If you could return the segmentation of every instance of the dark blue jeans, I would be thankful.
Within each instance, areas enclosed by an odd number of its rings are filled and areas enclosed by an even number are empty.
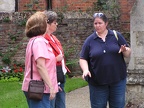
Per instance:
[[[27,92],[24,92],[25,95],[27,100],[28,106],[28,108],[50,108],[50,102],[49,98],[50,94],[47,93],[47,95],[45,92],[41,101],[37,101],[33,100],[27,98]]]
[[[89,84],[90,96],[91,108],[106,108],[107,104],[108,101],[109,104],[109,108],[124,108],[125,106],[125,97],[126,83],[126,79],[125,79],[123,80],[122,80],[114,84],[108,85],[98,86],[94,86]]]
[[[56,97],[52,100],[50,102],[50,108],[66,108],[65,103],[65,94],[64,87],[65,83],[63,83],[59,85],[62,89],[62,91],[59,91],[56,95]]]

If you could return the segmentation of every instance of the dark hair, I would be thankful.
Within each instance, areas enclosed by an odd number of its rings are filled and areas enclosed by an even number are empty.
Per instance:
[[[47,17],[47,23],[50,24],[54,21],[57,21],[58,16],[56,12],[52,11],[44,11],[44,13]]]
[[[99,18],[102,19],[106,24],[108,21],[108,19],[105,14],[101,13],[96,13],[93,15],[94,21],[96,17],[97,18]]]
[[[26,24],[25,31],[26,36],[30,38],[36,36],[43,35],[46,31],[47,26],[46,17],[43,12],[37,12],[35,13],[28,19]]]

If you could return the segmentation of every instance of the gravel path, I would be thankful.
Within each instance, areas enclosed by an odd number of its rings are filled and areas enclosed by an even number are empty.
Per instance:
[[[89,95],[89,90],[88,86],[84,87],[83,87],[79,89],[77,89],[66,94],[66,108],[90,108]]]

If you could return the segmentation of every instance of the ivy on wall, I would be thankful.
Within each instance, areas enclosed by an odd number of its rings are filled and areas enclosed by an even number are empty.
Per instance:
[[[103,12],[110,13],[110,15],[111,15],[113,19],[118,19],[119,17],[119,13],[118,15],[119,8],[117,3],[116,0],[97,0],[97,2],[93,3],[93,7],[91,9],[87,9],[87,12],[92,15],[93,13],[91,12],[99,12],[99,11]],[[22,44],[21,42],[19,43],[18,44],[13,46],[9,46],[6,52],[5,53],[1,53],[0,51],[0,55],[2,59],[2,60],[5,64],[10,65],[12,59],[11,59],[16,53]],[[69,54],[69,50],[66,50],[69,48],[66,48],[65,53],[66,51],[66,55],[69,55],[65,57],[70,60],[66,63],[71,67],[76,65],[75,64],[77,65],[77,61],[74,61],[70,59],[71,51]],[[19,35],[23,33],[17,32],[14,33],[16,34],[8,33],[9,39],[10,37],[11,42],[15,43],[17,40]],[[33,2],[32,0],[29,4],[25,5],[29,7],[29,11],[30,10],[36,11],[31,8],[34,7],[34,5],[38,5],[39,1],[40,0],[33,0]],[[64,15],[63,17],[63,12],[58,10],[57,11],[59,17],[58,22],[60,26],[61,24],[62,22],[63,24]],[[26,19],[22,19],[22,20],[16,22],[16,25],[21,26],[25,26],[27,20]],[[8,22],[11,20],[8,18],[6,18],[2,21],[4,22]],[[65,12],[68,8],[67,6],[63,8]],[[73,49],[72,52],[76,52],[76,50],[72,48]],[[80,11],[78,12],[83,12],[81,11]],[[31,7],[29,6],[33,6]]]
[[[120,16],[120,8],[118,4],[118,1],[116,0],[96,0],[98,1],[94,3],[93,6],[93,10],[96,11],[101,11],[106,13],[112,16],[113,19],[118,19]]]
[[[23,78],[24,67],[24,63],[20,61],[15,60],[17,59],[12,59],[18,51],[22,45],[24,40],[26,39],[22,37],[21,38],[22,31],[18,30],[17,30],[13,33],[9,32],[5,35],[8,36],[9,41],[8,42],[8,47],[2,51],[4,51],[5,52],[0,52],[1,60],[3,63],[4,64],[0,66],[0,80],[7,80],[11,79],[15,78],[13,79],[18,79],[20,82]]]
[[[97,1],[92,3],[94,4],[90,7],[87,7],[86,12],[92,16],[95,12],[102,12],[108,15],[114,20],[118,20],[120,17],[120,8],[118,2],[118,0],[97,0]],[[75,4],[73,3],[69,4],[66,4],[60,8],[55,9],[55,10],[58,14],[59,15],[59,19],[61,19],[62,21],[63,17],[62,13],[64,12],[64,13],[68,11],[69,7],[70,6]],[[75,11],[78,12],[82,13],[83,12],[80,8],[79,10]],[[74,9],[73,12],[75,12]]]
[[[10,66],[12,62],[11,58],[14,57],[17,52],[22,45],[24,43],[22,43],[25,39],[26,38],[21,39],[21,41],[18,40],[20,39],[22,34],[23,34],[23,31],[17,30],[13,33],[9,32],[7,34],[9,39],[10,39],[8,43],[10,44],[8,46],[6,50],[5,48],[5,52],[0,52],[1,59],[4,64]],[[19,26],[24,26],[25,24],[24,23]]]
[[[41,1],[37,0],[30,0],[30,3],[26,4],[25,7],[27,7],[28,10],[26,11],[35,11],[39,9],[41,9],[39,5],[39,2]]]

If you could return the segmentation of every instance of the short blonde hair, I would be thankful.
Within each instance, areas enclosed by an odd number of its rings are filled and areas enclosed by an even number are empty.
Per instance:
[[[46,23],[47,18],[45,14],[43,12],[39,12],[39,11],[35,13],[27,20],[26,24],[25,31],[26,36],[30,38],[36,36],[43,35],[46,31],[47,25],[47,21]]]

